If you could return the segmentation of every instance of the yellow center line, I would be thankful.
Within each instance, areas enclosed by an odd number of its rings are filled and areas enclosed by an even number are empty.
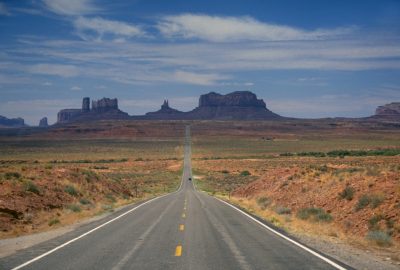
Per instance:
[[[179,227],[180,232],[181,231],[184,231],[184,225],[182,223]]]
[[[179,244],[176,248],[175,252],[175,256],[179,256],[178,257],[182,255],[182,246],[180,245]]]
[[[185,218],[186,216],[184,212],[182,215],[182,218]]]

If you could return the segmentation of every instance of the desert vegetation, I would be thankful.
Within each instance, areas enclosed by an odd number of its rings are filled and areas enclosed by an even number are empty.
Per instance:
[[[155,138],[133,140],[104,138],[106,139],[64,140],[56,139],[43,141],[37,138],[23,138],[16,140],[8,138],[3,138],[0,148],[0,237],[7,237],[45,230],[73,223],[80,219],[111,211],[117,207],[175,190],[179,186],[182,158],[182,148],[181,137],[160,140]]]
[[[333,134],[319,134],[317,139],[313,134],[302,133],[265,135],[269,140],[249,135],[225,134],[217,137],[199,136],[194,138],[193,151],[195,174],[195,182],[200,189],[230,201],[265,219],[284,230],[294,233],[312,235],[328,239],[340,239],[349,243],[367,247],[385,248],[397,250],[400,242],[400,157],[399,134],[383,131],[381,136],[368,132],[350,131],[337,137]]]

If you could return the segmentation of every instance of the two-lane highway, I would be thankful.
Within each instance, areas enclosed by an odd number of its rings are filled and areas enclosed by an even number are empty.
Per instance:
[[[178,191],[131,207],[123,212],[114,214],[106,219],[79,230],[73,233],[22,251],[12,256],[0,259],[0,269],[68,269],[345,269],[343,266],[272,230],[250,216],[215,198],[196,190],[191,180],[191,153],[190,130],[186,128],[184,167],[181,186]]]

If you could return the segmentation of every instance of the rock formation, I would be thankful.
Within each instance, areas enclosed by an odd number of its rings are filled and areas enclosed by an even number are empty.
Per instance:
[[[262,99],[257,99],[257,97],[254,93],[247,91],[239,91],[223,95],[213,92],[200,96],[198,107],[187,114],[190,119],[206,119],[229,120],[265,120],[278,119],[283,117],[268,110],[265,103]]]
[[[11,119],[0,115],[0,127],[22,127],[26,126],[24,122],[24,119],[20,118],[13,118]]]
[[[125,119],[130,118],[128,114],[118,109],[118,99],[113,99],[105,98],[98,100],[92,100],[92,108],[90,108],[90,98],[86,97],[82,101],[82,109],[64,109],[59,112],[57,116],[57,123],[61,124],[70,122],[75,121],[86,121],[108,119]]]
[[[48,121],[47,117],[43,117],[40,121],[39,123],[39,127],[48,127]]]
[[[104,99],[96,100],[98,101],[94,100],[92,102],[92,109],[90,109],[94,112],[96,112],[100,113],[114,110],[118,110],[118,101],[115,97],[115,99],[103,98]]]
[[[381,106],[379,106],[376,110],[375,115],[378,116],[395,116],[400,117],[400,102],[395,102]]]
[[[184,113],[180,111],[170,107],[169,104],[168,100],[164,100],[164,102],[161,106],[161,109],[155,112],[152,112],[146,113],[145,118],[152,119],[178,119],[183,116]]]

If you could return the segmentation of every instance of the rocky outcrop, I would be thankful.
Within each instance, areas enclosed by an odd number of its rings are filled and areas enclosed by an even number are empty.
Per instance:
[[[118,101],[115,97],[115,99],[103,98],[104,99],[96,100],[98,101],[94,100],[92,102],[92,109],[90,109],[94,112],[96,112],[100,113],[114,110],[118,110]]]
[[[118,109],[118,99],[113,99],[105,98],[98,100],[92,100],[92,108],[90,108],[90,98],[86,97],[82,100],[82,109],[63,109],[58,113],[57,122],[59,124],[67,123],[75,121],[87,121],[109,119],[125,119],[130,118],[128,114]]]
[[[0,115],[0,127],[22,127],[26,126],[23,118],[13,118],[11,119]]]
[[[247,91],[239,91],[223,95],[213,92],[200,96],[199,102],[199,106],[188,114],[188,119],[234,120],[269,120],[282,118],[282,117],[268,110],[265,103],[262,99],[257,99],[257,97],[254,93]]]
[[[182,117],[184,113],[180,111],[170,107],[169,104],[168,100],[164,100],[164,102],[161,106],[161,109],[155,112],[152,112],[146,113],[145,118],[150,119],[178,119]]]
[[[80,109],[62,109],[57,115],[57,123],[66,123],[72,121],[76,118],[80,116],[82,114],[82,110]]]
[[[378,116],[396,116],[400,117],[400,102],[395,102],[381,106],[379,106],[376,110],[375,115]]]
[[[39,127],[48,127],[48,121],[47,117],[43,117],[40,121],[39,123]]]

